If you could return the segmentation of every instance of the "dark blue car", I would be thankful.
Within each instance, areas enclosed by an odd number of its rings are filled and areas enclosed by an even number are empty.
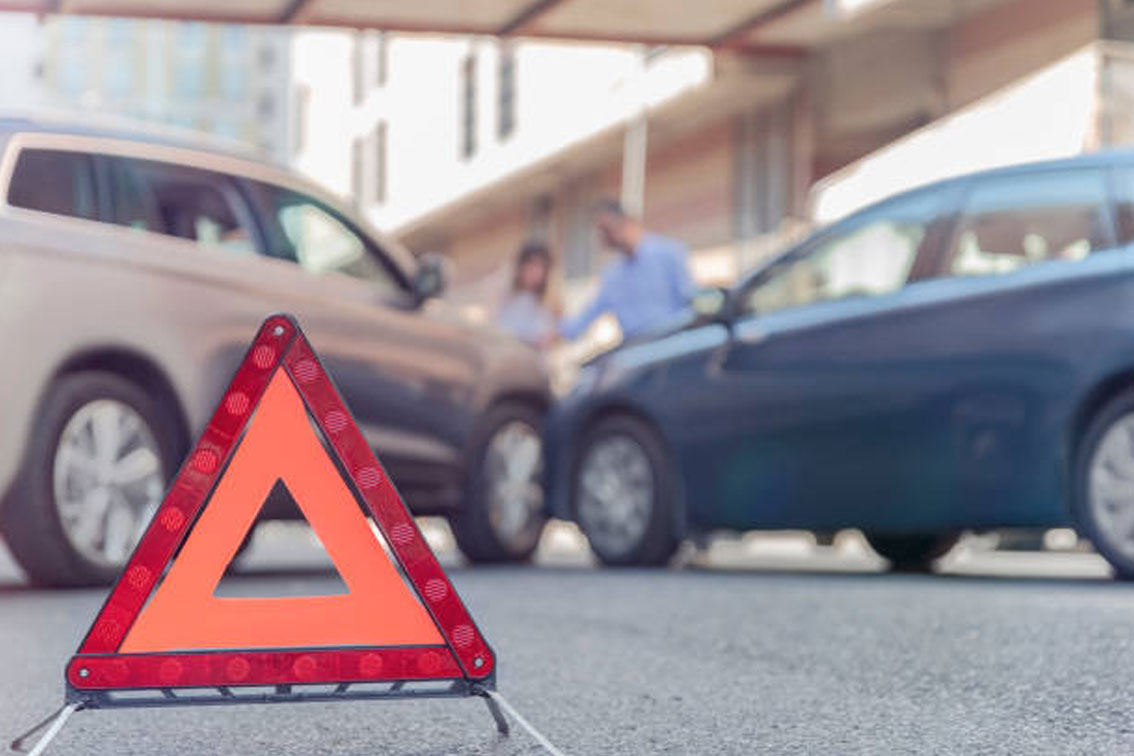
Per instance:
[[[602,562],[614,565],[665,563],[684,537],[709,530],[862,528],[873,546],[897,568],[921,569],[949,548],[963,529],[1074,527],[1090,539],[1121,576],[1134,577],[1134,247],[1134,154],[1104,154],[980,173],[927,186],[879,203],[815,234],[751,274],[710,307],[711,296],[699,296],[700,309],[648,338],[628,343],[585,366],[577,389],[554,411],[546,433],[552,514],[578,522]]]

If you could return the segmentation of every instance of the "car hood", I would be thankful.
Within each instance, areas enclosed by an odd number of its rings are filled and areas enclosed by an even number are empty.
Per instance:
[[[676,334],[706,325],[709,321],[691,308],[686,308],[669,317],[652,325],[630,338],[624,340],[614,347],[593,357],[585,363],[589,365],[613,358],[620,354],[630,350],[635,350],[663,340]]]
[[[480,321],[466,314],[461,307],[442,299],[430,299],[422,306],[421,314],[430,320],[453,327],[465,333],[471,338],[475,338],[483,342],[500,343],[514,343],[520,346],[524,346],[508,333],[498,328],[491,322]]]

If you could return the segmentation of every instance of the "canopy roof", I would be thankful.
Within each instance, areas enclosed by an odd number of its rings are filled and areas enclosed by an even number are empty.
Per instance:
[[[0,0],[0,10],[31,12],[157,18],[280,25],[340,26],[398,31],[558,38],[565,40],[704,45],[713,47],[793,51],[819,42],[851,26],[874,23],[932,25],[986,0],[958,0],[938,3],[921,0]]]

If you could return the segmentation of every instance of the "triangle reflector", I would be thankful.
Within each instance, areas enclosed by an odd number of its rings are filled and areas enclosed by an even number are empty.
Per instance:
[[[164,578],[123,639],[119,651],[133,653],[179,650],[319,646],[436,644],[443,641],[431,618],[404,582],[371,531],[364,514],[316,436],[297,391],[284,373],[277,373],[270,382],[227,469]],[[269,598],[216,598],[213,594],[229,563],[253,525],[258,512],[277,480],[283,481],[328,552],[349,592],[340,596]]]
[[[264,323],[204,433],[172,484],[159,509],[67,670],[67,682],[74,692],[211,686],[217,687],[451,679],[493,685],[495,658],[296,323],[289,316],[273,316]],[[215,590],[273,488],[283,484],[328,552],[347,590],[344,594],[256,598],[215,596]]]

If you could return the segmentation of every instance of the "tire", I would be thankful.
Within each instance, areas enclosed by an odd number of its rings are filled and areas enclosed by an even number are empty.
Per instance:
[[[1079,533],[1090,540],[1096,549],[1111,565],[1117,578],[1127,580],[1134,579],[1134,522],[1122,520],[1122,516],[1134,516],[1134,448],[1130,444],[1129,431],[1134,428],[1134,389],[1129,389],[1112,398],[1096,412],[1088,424],[1075,453],[1073,498],[1071,503],[1072,515]],[[1123,488],[1132,489],[1128,495]]]
[[[872,534],[867,533],[866,537],[872,548],[881,556],[889,561],[891,570],[898,572],[913,573],[931,573],[933,563],[948,552],[956,543],[959,536],[955,534],[912,534],[908,535]]]
[[[679,546],[674,520],[678,485],[673,476],[668,452],[654,431],[645,423],[630,416],[618,415],[602,419],[584,435],[577,454],[571,482],[572,508],[575,518],[599,560],[607,566],[659,566],[667,564]]]
[[[71,587],[108,584],[116,578],[147,522],[160,502],[179,457],[176,426],[169,412],[136,385],[114,373],[92,371],[63,376],[50,386],[35,418],[21,472],[0,513],[0,527],[15,558],[34,584],[52,587]],[[93,472],[95,451],[85,461],[85,478],[78,472],[68,476],[63,471],[78,471],[81,465],[66,461],[81,456],[83,442],[95,449],[95,425],[117,416],[112,437],[103,434],[105,448],[119,447],[122,454]],[[91,544],[82,549],[73,521],[91,513],[91,506],[101,506],[103,515],[86,520],[101,523],[103,558],[93,555],[98,546]],[[56,495],[71,490],[72,501],[61,503]],[[131,451],[134,470],[113,463],[124,463]],[[64,519],[60,507],[69,507],[71,516]]]
[[[528,561],[538,545],[546,520],[542,483],[542,413],[526,403],[508,401],[497,404],[487,412],[474,436],[469,457],[468,487],[462,510],[449,520],[458,545],[467,558],[474,563],[503,563]]]

